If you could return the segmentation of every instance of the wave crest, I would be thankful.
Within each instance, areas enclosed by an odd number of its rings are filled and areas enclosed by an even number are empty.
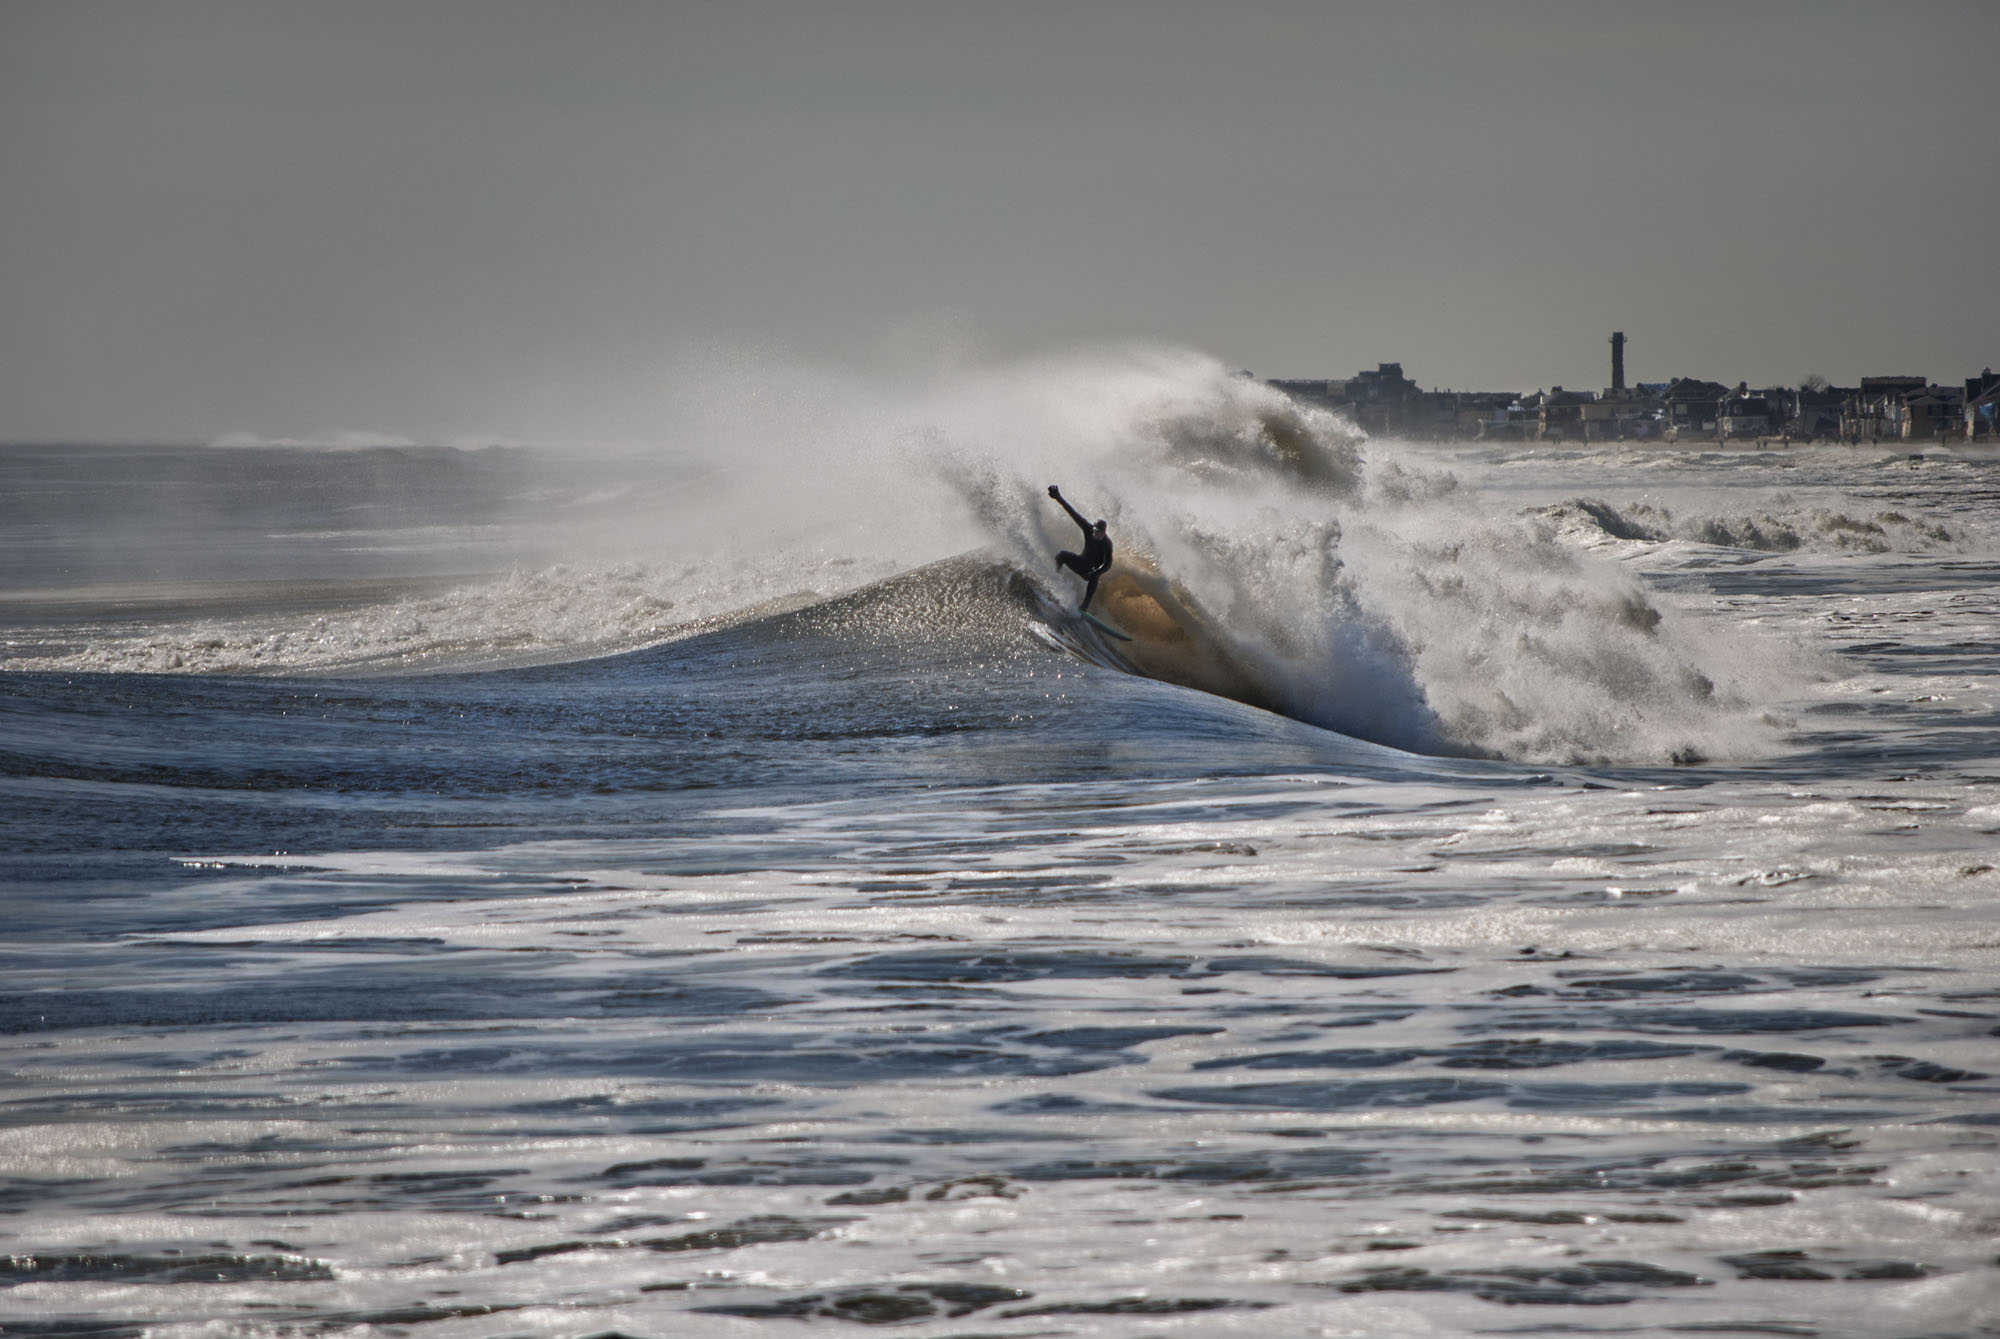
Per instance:
[[[1804,669],[1796,651],[1668,603],[1617,563],[1580,549],[1549,516],[1503,513],[1451,472],[1416,461],[1398,444],[1369,442],[1346,421],[1208,363],[1128,369],[1116,402],[1126,409],[1122,424],[1108,421],[1102,395],[1079,408],[1090,430],[1058,434],[1064,456],[1044,449],[1023,460],[964,439],[935,442],[935,467],[988,532],[1060,602],[1075,600],[1074,579],[1045,572],[1052,553],[1077,541],[1067,519],[1040,493],[1057,469],[1078,507],[1108,516],[1124,570],[1160,584],[1212,649],[1207,660],[1242,669],[1248,685],[1229,694],[1359,738],[1415,751],[1545,762],[1659,762],[1761,755],[1778,743],[1774,706]],[[1602,504],[1575,505],[1570,512],[1636,536],[1642,527]],[[1143,672],[1185,683],[1200,681],[1155,659]]]
[[[1886,509],[1866,516],[1823,507],[1720,513],[1677,513],[1661,504],[1642,502],[1619,507],[1594,498],[1575,498],[1536,509],[1535,514],[1551,522],[1565,537],[1586,544],[1612,540],[1654,544],[1677,541],[1766,553],[1813,552],[1853,553],[1928,552],[1958,548],[1966,542],[1964,535],[1947,525]]]
[[[1126,578],[1216,673],[1191,674],[1172,654],[1124,654],[1126,668],[1231,695],[1358,738],[1415,751],[1547,762],[1637,762],[1755,756],[1777,744],[1776,708],[1811,667],[1795,649],[1650,589],[1632,568],[1593,548],[1678,541],[1764,549],[1951,543],[1951,533],[1918,519],[1783,507],[1707,515],[1579,498],[1527,515],[1404,444],[1370,441],[1346,420],[1186,350],[1099,349],[1012,365],[949,370],[903,384],[741,361],[684,371],[659,449],[602,461],[545,453],[560,468],[506,472],[493,483],[494,510],[426,539],[433,500],[388,509],[365,549],[418,574],[444,571],[467,534],[499,534],[491,550],[513,558],[496,573],[339,608],[223,614],[210,609],[87,627],[67,645],[8,650],[10,667],[201,672],[401,670],[585,657],[665,640],[762,611],[813,604],[966,552],[992,552],[1063,607],[1079,592],[1051,560],[1079,536],[1044,491],[1055,482],[1089,515],[1106,517],[1119,550],[1107,607]],[[363,549],[359,531],[311,541],[345,562]],[[303,520],[269,542],[299,546]]]

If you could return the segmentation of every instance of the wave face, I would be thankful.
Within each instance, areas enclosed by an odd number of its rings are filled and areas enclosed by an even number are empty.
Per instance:
[[[224,673],[400,671],[583,658],[673,639],[750,616],[811,605],[953,555],[979,550],[1027,575],[1041,597],[1034,618],[1058,626],[1078,587],[1050,559],[1078,536],[1044,490],[1056,481],[1079,506],[1108,520],[1119,554],[1100,609],[1146,627],[1130,646],[1069,638],[1069,649],[1120,668],[1231,697],[1360,739],[1424,753],[1547,762],[1654,761],[1758,755],[1775,737],[1767,708],[1807,669],[1787,648],[1684,615],[1616,557],[1593,552],[1576,519],[1595,518],[1598,538],[1666,535],[1652,513],[1581,503],[1554,512],[1521,507],[1394,442],[1369,442],[1348,424],[1196,354],[1119,349],[893,384],[744,362],[715,362],[679,377],[659,449],[621,452],[252,449],[157,452],[145,458],[160,487],[117,493],[70,458],[41,455],[38,528],[9,554],[14,601],[4,660],[10,668]]]

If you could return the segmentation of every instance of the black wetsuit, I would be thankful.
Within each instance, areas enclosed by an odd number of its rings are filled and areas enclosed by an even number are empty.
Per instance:
[[[1081,554],[1061,551],[1056,558],[1058,570],[1067,567],[1085,580],[1087,586],[1078,611],[1086,610],[1095,594],[1099,578],[1112,564],[1113,546],[1107,534],[1100,533],[1062,497],[1052,495],[1084,532],[1084,541]]]

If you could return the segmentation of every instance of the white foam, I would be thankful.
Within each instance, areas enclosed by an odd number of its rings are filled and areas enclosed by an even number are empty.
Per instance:
[[[993,533],[1031,572],[1074,536],[1037,484],[1059,476],[1082,508],[1104,512],[1123,552],[1154,563],[1264,672],[1273,695],[1293,715],[1361,737],[1406,748],[1568,762],[1758,756],[1776,744],[1771,714],[1810,670],[1812,662],[1776,637],[1723,630],[1649,592],[1635,575],[1568,542],[1555,526],[1471,489],[1447,470],[1411,462],[1405,447],[1364,443],[1349,424],[1210,363],[1154,357],[1080,376],[1024,368],[1038,441],[1024,445],[1015,429],[978,436],[975,425],[943,432],[933,457]]]
[[[667,380],[656,447],[564,457],[560,480],[524,501],[520,546],[538,555],[445,592],[329,612],[181,618],[91,627],[64,646],[10,648],[9,667],[179,672],[405,669],[590,655],[666,639],[733,612],[830,595],[965,550],[992,547],[1066,594],[1049,560],[1078,537],[1043,489],[1058,482],[1085,512],[1106,517],[1124,558],[1154,564],[1266,680],[1267,695],[1295,716],[1369,740],[1412,749],[1549,762],[1745,759],[1777,748],[1788,708],[1823,668],[1791,638],[1697,595],[1661,595],[1623,558],[1648,550],[1647,567],[1702,564],[1704,554],[1923,551],[1975,543],[1956,521],[1804,493],[1722,493],[1666,477],[1682,453],[1606,451],[1615,467],[1648,480],[1643,497],[1573,500],[1540,512],[1506,480],[1507,461],[1364,439],[1351,426],[1193,352],[1144,347],[1089,350],[1011,364],[951,368],[896,380],[730,355],[679,366]],[[428,538],[409,530],[413,568],[434,571],[458,531],[443,526]]]

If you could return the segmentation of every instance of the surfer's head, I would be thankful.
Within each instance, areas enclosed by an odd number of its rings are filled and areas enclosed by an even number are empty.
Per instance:
[[[1100,519],[1094,522],[1092,528],[1094,534],[1099,535],[1105,535],[1108,523],[1104,520]]]

